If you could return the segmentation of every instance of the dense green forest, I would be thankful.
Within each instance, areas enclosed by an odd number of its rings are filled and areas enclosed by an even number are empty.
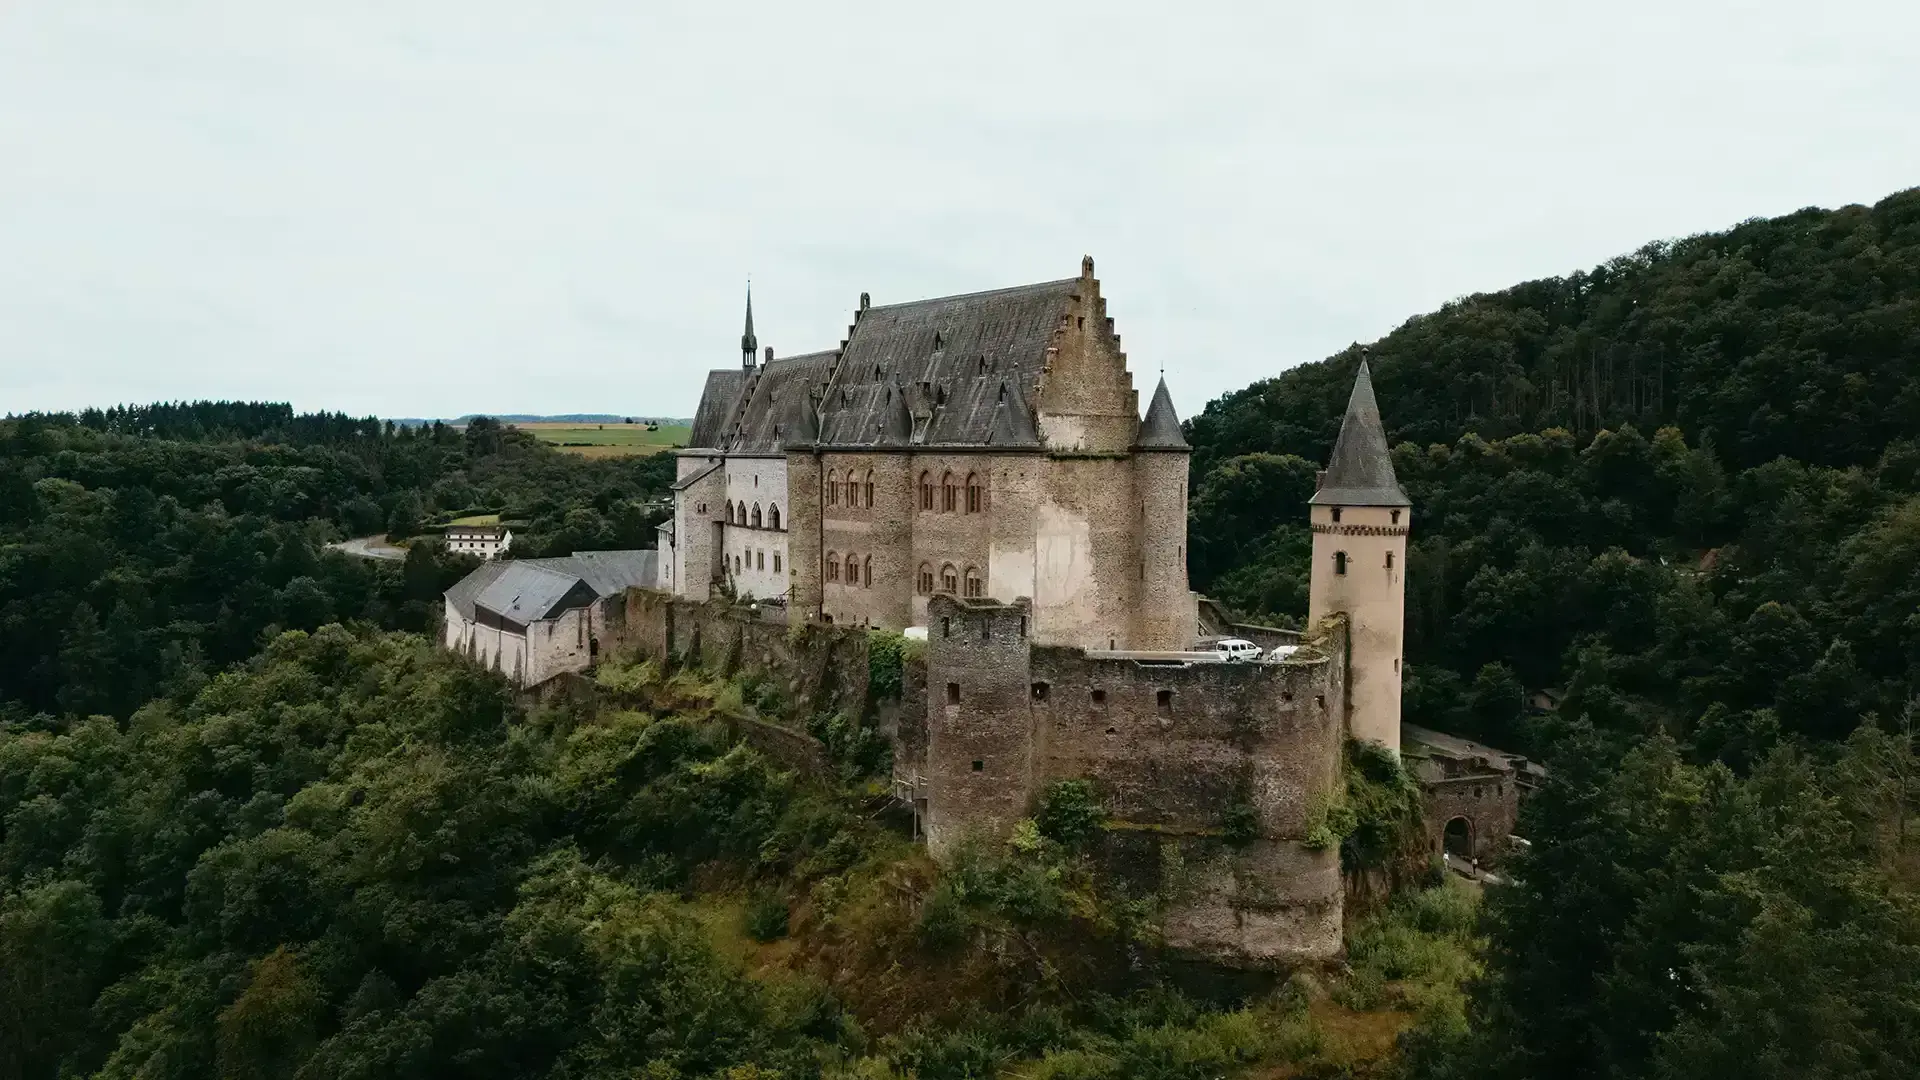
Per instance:
[[[1406,718],[1547,758],[1557,779],[1522,815],[1533,850],[1511,867],[1521,887],[1493,892],[1487,916],[1489,970],[1474,992],[1472,1034],[1425,1046],[1421,1069],[1436,1077],[1909,1076],[1920,1056],[1920,849],[1915,843],[1914,699],[1920,692],[1920,189],[1865,207],[1808,211],[1646,248],[1585,273],[1465,298],[1406,324],[1369,348],[1373,379],[1414,515],[1408,573]],[[1361,352],[1358,347],[1216,401],[1191,422],[1195,585],[1240,610],[1296,617],[1304,609],[1309,546],[1305,503],[1334,436]],[[1530,717],[1523,690],[1563,692],[1558,709]]]
[[[471,566],[431,545],[415,545],[404,565],[373,563],[325,551],[327,541],[375,532],[405,537],[455,513],[495,510],[528,524],[516,544],[528,555],[651,545],[671,472],[671,459],[583,461],[542,445],[526,434],[482,419],[464,428],[407,428],[331,414],[296,415],[285,405],[204,402],[0,419],[0,716],[48,713],[127,715],[154,694],[190,691],[217,670],[250,657],[280,628],[312,629],[335,620],[363,620],[386,628],[425,629],[441,592]]]
[[[571,459],[494,423],[412,429],[258,404],[169,405],[0,420],[0,1078],[498,1077],[897,1080],[1279,1077],[1905,1078],[1920,1059],[1920,707],[1920,189],[1865,207],[1800,213],[1647,248],[1593,270],[1456,301],[1371,345],[1374,380],[1414,515],[1408,577],[1407,718],[1538,755],[1553,778],[1526,806],[1507,887],[1416,886],[1349,926],[1347,966],[1248,985],[1196,977],[1155,950],[1156,896],[1119,889],[1088,854],[1102,815],[1089,785],[1055,785],[1009,842],[935,866],[886,819],[876,735],[761,684],[625,662],[603,665],[592,700],[531,705],[423,638],[437,594],[467,567],[419,544],[402,565],[353,561],[323,548],[344,535],[413,533],[456,514],[499,511],[526,523],[526,552],[648,545],[671,459]],[[1192,574],[1196,587],[1246,614],[1297,620],[1305,609],[1307,497],[1336,432],[1359,348],[1221,398],[1193,420]],[[786,772],[736,738],[754,716],[810,726],[837,766],[823,777]]]

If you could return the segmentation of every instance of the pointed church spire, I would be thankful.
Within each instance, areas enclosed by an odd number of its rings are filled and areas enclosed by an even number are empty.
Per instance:
[[[1168,450],[1191,450],[1185,438],[1163,376],[1159,382],[1146,415],[1139,428],[1136,446],[1143,449]]]
[[[1406,507],[1411,503],[1397,482],[1372,385],[1367,357],[1364,350],[1341,428],[1328,464],[1310,504],[1323,505]]]
[[[743,369],[752,370],[755,366],[755,356],[757,352],[757,340],[754,330],[751,300],[751,285],[749,280],[747,289],[745,323],[741,343],[743,358]]]

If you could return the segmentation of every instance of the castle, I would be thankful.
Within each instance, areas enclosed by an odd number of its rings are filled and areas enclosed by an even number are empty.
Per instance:
[[[1369,739],[1399,752],[1404,576],[1411,507],[1396,479],[1364,359],[1327,469],[1310,504],[1313,551],[1308,628],[1301,634],[1213,625],[1185,577],[1189,450],[1163,379],[1144,415],[1089,257],[1076,278],[882,307],[863,297],[838,348],[782,359],[758,353],[749,300],[741,367],[709,373],[688,448],[679,452],[673,520],[661,527],[657,592],[629,595],[632,640],[664,655],[816,674],[832,661],[794,655],[792,631],[804,627],[865,650],[865,627],[926,634],[925,664],[907,671],[903,706],[892,724],[896,790],[919,810],[930,848],[947,851],[971,835],[1005,834],[1055,780],[1090,779],[1109,814],[1110,854],[1164,880],[1176,865],[1183,884],[1165,919],[1168,944],[1234,966],[1268,966],[1335,956],[1341,948],[1343,889],[1338,850],[1315,833],[1340,788],[1345,739]],[[1228,664],[1195,646],[1204,633],[1232,630],[1295,646],[1268,663]]]

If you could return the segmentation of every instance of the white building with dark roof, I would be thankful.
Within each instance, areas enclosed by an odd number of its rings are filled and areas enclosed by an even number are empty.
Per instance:
[[[488,561],[459,582],[444,595],[443,647],[508,676],[517,686],[535,686],[564,672],[587,670],[594,661],[622,596],[629,587],[654,587],[657,580],[656,551],[578,552],[563,558]]]
[[[488,561],[508,553],[513,538],[510,529],[503,525],[489,525],[451,525],[446,527],[443,536],[446,549],[452,553],[475,556]]]

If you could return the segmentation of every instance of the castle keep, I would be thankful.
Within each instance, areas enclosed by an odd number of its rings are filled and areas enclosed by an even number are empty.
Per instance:
[[[718,587],[740,597],[785,603],[798,617],[885,628],[925,625],[934,595],[1028,603],[1038,639],[1090,648],[1185,649],[1195,634],[1196,608],[1184,574],[1188,448],[1163,380],[1144,418],[1090,258],[1078,277],[980,293],[875,307],[863,296],[844,340],[833,350],[759,362],[749,303],[740,368],[709,373],[688,448],[679,454],[674,520],[662,530],[662,586],[678,596],[703,601]]]
[[[662,527],[657,590],[630,592],[625,621],[630,640],[654,654],[787,674],[795,690],[822,694],[826,671],[864,671],[867,626],[926,634],[924,665],[909,665],[901,703],[887,724],[895,749],[895,791],[918,809],[930,848],[945,852],[972,835],[1005,835],[1053,781],[1091,780],[1109,815],[1107,854],[1171,890],[1164,927],[1168,945],[1227,964],[1260,967],[1331,957],[1341,950],[1343,890],[1338,850],[1314,829],[1340,791],[1344,740],[1362,737],[1399,751],[1403,580],[1411,508],[1395,477],[1366,362],[1361,363],[1336,446],[1310,505],[1313,551],[1308,628],[1298,636],[1269,630],[1261,644],[1286,646],[1259,663],[1227,663],[1196,645],[1205,632],[1256,631],[1206,624],[1186,577],[1188,447],[1163,380],[1143,415],[1089,258],[1077,278],[883,307],[862,300],[838,348],[782,359],[759,353],[749,303],[740,368],[709,373],[689,448],[679,453],[673,521]],[[825,651],[802,656],[805,641],[826,642]]]

